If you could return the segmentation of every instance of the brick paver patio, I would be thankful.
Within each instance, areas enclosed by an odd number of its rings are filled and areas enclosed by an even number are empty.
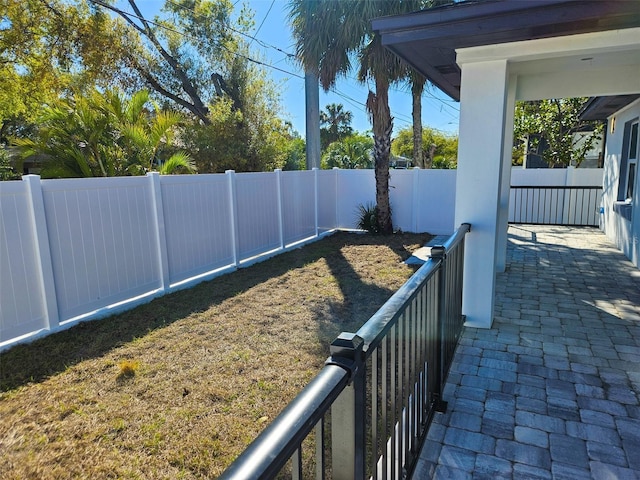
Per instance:
[[[510,226],[507,271],[498,275],[493,329],[465,329],[449,376],[444,399],[450,403],[446,414],[436,414],[413,478],[460,479],[640,479],[640,273],[598,229],[549,226]]]

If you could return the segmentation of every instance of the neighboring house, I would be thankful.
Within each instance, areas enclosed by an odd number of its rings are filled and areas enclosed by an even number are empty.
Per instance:
[[[505,270],[506,259],[509,187],[513,138],[514,109],[516,101],[555,98],[606,96],[640,93],[640,4],[634,0],[505,0],[499,1],[463,2],[414,13],[373,20],[373,29],[381,34],[383,44],[408,62],[433,83],[461,104],[456,189],[455,224],[469,223],[473,226],[466,240],[463,309],[469,326],[488,327],[492,324],[496,273]]]
[[[526,140],[523,147],[525,153],[524,155],[523,168],[549,168],[548,164],[543,157],[543,151],[549,147],[546,141],[537,134],[530,134]],[[591,149],[586,152],[584,157],[578,166],[580,168],[602,168],[604,139],[602,137],[595,141]],[[573,140],[575,148],[581,148],[587,138],[592,135],[592,131],[586,131],[584,132],[576,132],[573,136]]]
[[[603,195],[601,213],[601,228],[606,234],[633,263],[636,267],[640,267],[640,197],[638,173],[638,160],[640,153],[640,133],[639,129],[640,109],[640,94],[593,98],[581,116],[586,119],[607,120],[604,166]]]

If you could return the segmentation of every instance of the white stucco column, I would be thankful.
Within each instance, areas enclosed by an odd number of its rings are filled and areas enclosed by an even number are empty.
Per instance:
[[[512,75],[509,77],[505,111],[505,117],[503,139],[503,152],[499,200],[498,221],[496,252],[496,272],[504,272],[506,267],[506,258],[508,235],[508,222],[511,176],[514,122],[517,80],[517,76]]]
[[[497,251],[498,217],[503,165],[505,113],[508,90],[508,65],[506,60],[462,63],[461,100],[455,218],[455,225],[467,222],[471,224],[471,231],[466,240],[463,297],[463,313],[467,316],[467,326],[490,328],[493,320],[493,313]]]

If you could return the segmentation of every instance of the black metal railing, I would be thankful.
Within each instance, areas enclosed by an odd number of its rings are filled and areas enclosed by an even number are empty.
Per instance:
[[[462,284],[465,234],[470,231],[470,224],[464,224],[441,246],[432,248],[431,257],[356,333],[342,333],[331,345],[330,355],[324,368],[219,478],[225,480],[269,479],[278,477],[331,479],[399,479],[411,474],[434,413],[446,408],[442,392],[464,321],[462,314]]]
[[[585,226],[599,226],[599,212],[602,194],[602,186],[512,186],[510,190],[509,223],[528,224]]]

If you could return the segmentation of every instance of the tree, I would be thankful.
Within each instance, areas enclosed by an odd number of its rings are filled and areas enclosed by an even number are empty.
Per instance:
[[[11,163],[7,150],[0,144],[0,181],[15,180],[20,179],[20,176],[15,170]]]
[[[369,0],[358,1],[304,0],[290,0],[290,17],[292,24],[297,56],[306,71],[316,73],[325,91],[335,84],[337,76],[350,72],[352,56],[357,56],[359,65],[358,76],[361,81],[371,80],[375,85],[375,92],[370,91],[366,103],[373,125],[375,174],[376,180],[376,202],[378,209],[378,220],[381,233],[391,233],[393,229],[389,199],[389,157],[393,125],[388,102],[388,92],[390,84],[400,79],[407,67],[395,56],[382,46],[380,37],[371,30],[371,20],[376,17],[415,10],[418,3],[422,5],[427,2],[397,2]]]
[[[253,61],[249,46],[242,38],[253,24],[251,12],[245,8],[241,10],[236,21],[232,21],[234,3],[228,0],[167,0],[163,6],[164,17],[151,20],[144,18],[135,0],[127,0],[136,17],[102,0],[90,0],[94,3],[117,14],[128,24],[130,32],[138,37],[142,49],[127,57],[131,67],[157,96],[172,106],[185,110],[194,120],[185,131],[183,140],[190,150],[200,172],[210,173],[233,169],[237,171],[259,171],[283,167],[287,154],[280,149],[286,141],[286,126],[278,116],[281,110],[280,101],[275,84],[269,80],[259,61]]]
[[[521,145],[528,144],[530,150],[538,151],[550,167],[565,167],[569,165],[579,166],[588,151],[592,149],[596,142],[601,139],[602,126],[600,122],[580,120],[580,114],[587,100],[586,98],[566,98],[564,99],[552,99],[529,102],[517,102],[516,107],[514,125],[514,143]]]
[[[411,85],[412,101],[413,144],[413,160],[415,165],[421,168],[430,168],[431,164],[425,161],[423,150],[422,106],[421,100],[426,80],[427,79],[411,68],[409,75]]]
[[[427,168],[454,168],[457,163],[457,152],[458,140],[456,136],[448,135],[426,126],[422,131],[421,139],[424,147],[422,154]],[[399,131],[397,136],[393,141],[391,150],[394,155],[416,159],[414,154],[415,136],[414,129],[406,128]]]
[[[160,111],[157,107],[152,111],[148,110],[149,93],[145,90],[136,93],[129,99],[125,99],[120,92],[108,90],[104,94],[95,89],[89,95],[77,94],[67,99],[61,99],[45,109],[39,120],[40,127],[35,139],[24,138],[14,140],[25,156],[40,154],[49,157],[42,167],[42,176],[46,178],[139,175],[160,167],[166,162],[163,172],[195,171],[186,154],[178,152],[163,161],[160,157],[160,149],[170,145],[174,129],[182,119],[176,112]]]
[[[326,150],[322,158],[322,168],[329,169],[336,167],[343,169],[365,169],[372,168],[373,164],[372,152],[373,148],[373,141],[370,137],[359,134],[353,134],[341,140],[331,143]]]
[[[353,130],[350,125],[352,120],[352,112],[344,110],[343,104],[333,104],[326,105],[325,110],[320,112],[320,121],[321,127],[320,131],[321,145],[322,152],[332,143],[340,140],[352,134]]]
[[[163,11],[168,18],[157,17],[152,20],[145,18],[135,0],[127,0],[135,16],[105,1],[99,0],[89,0],[93,3],[121,17],[139,38],[141,48],[127,56],[127,62],[139,75],[149,88],[189,112],[205,124],[210,124],[209,105],[217,98],[230,98],[234,110],[242,111],[244,106],[241,93],[248,70],[241,64],[250,59],[239,37],[252,25],[251,15],[248,10],[243,9],[234,25],[231,19],[234,5],[230,0],[173,0],[165,2]]]
[[[121,24],[103,12],[89,8],[85,1],[43,0],[0,0],[0,141],[6,142],[10,136],[27,136],[34,132],[33,123],[42,111],[42,106],[50,103],[70,91],[85,91],[97,86],[102,88],[126,81],[127,70],[122,54],[135,49]]]

